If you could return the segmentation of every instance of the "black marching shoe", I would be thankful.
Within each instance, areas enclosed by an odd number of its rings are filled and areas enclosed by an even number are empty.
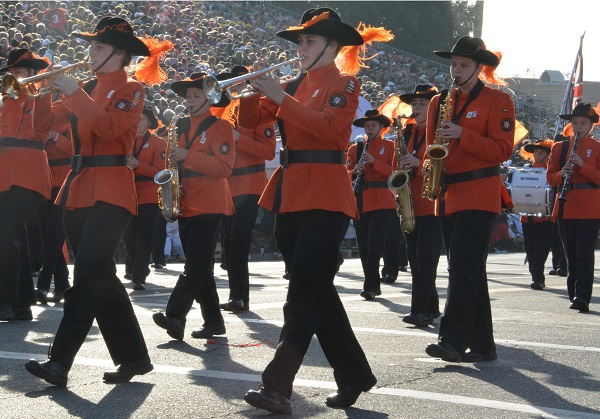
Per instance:
[[[30,307],[15,307],[17,308],[13,308],[12,313],[10,320],[33,320],[33,315],[32,311]]]
[[[568,275],[568,271],[564,268],[560,268],[556,270],[556,274],[559,276],[563,277],[567,277]]]
[[[463,362],[469,363],[473,363],[487,361],[493,361],[498,359],[497,353],[495,351],[487,353],[483,353],[471,352],[469,351],[462,355],[461,360]]]
[[[588,312],[589,310],[589,305],[582,299],[576,296],[569,308],[571,309],[578,310],[583,313]]]
[[[128,272],[124,274],[124,279],[131,280],[132,278],[132,273],[130,273]]]
[[[40,378],[51,384],[61,387],[66,387],[68,378],[69,369],[65,367],[59,362],[50,359],[41,363],[32,359],[25,364],[26,370],[35,376]]]
[[[534,281],[530,283],[530,288],[534,290],[543,290],[545,286],[544,283]]]
[[[290,399],[284,396],[278,391],[274,389],[268,389],[263,386],[257,391],[255,390],[250,390],[245,394],[244,399],[247,403],[257,408],[269,411],[269,412],[279,414],[291,414],[292,411],[290,403]]]
[[[46,290],[40,289],[36,289],[35,292],[35,294],[37,302],[44,305],[48,303],[47,292]]]
[[[360,296],[364,298],[365,300],[370,301],[375,299],[375,292],[364,290],[360,293]]]
[[[11,319],[12,315],[12,308],[8,305],[2,301],[0,299],[0,321],[6,321]]]
[[[156,325],[166,330],[169,336],[175,339],[179,340],[183,340],[184,336],[185,323],[177,319],[171,318],[162,313],[154,313],[152,317]]]
[[[369,391],[377,382],[376,377],[372,376],[365,384],[357,386],[347,386],[342,389],[338,389],[336,393],[333,393],[328,396],[326,400],[326,405],[330,407],[340,407],[340,408],[352,406],[357,400],[361,393]]]
[[[194,330],[191,335],[194,338],[203,339],[207,339],[212,337],[215,335],[223,335],[226,333],[226,329],[224,325],[218,326],[203,326],[203,328],[198,330]]]
[[[450,362],[461,362],[462,355],[450,344],[445,342],[439,342],[434,344],[429,344],[426,348],[426,353],[430,356],[436,358],[440,358],[445,361]]]
[[[134,283],[133,286],[133,290],[137,290],[139,291],[144,290],[146,289],[145,284],[141,283]]]
[[[64,296],[64,291],[59,290],[55,290],[52,296],[48,297],[48,301],[56,303],[60,303],[63,300]]]
[[[429,324],[433,323],[433,319],[428,315],[421,313],[409,313],[402,318],[402,321],[406,323],[411,324],[417,327],[425,327],[429,326]]]
[[[116,371],[112,372],[105,372],[103,376],[103,380],[108,383],[117,383],[128,382],[136,375],[142,375],[152,371],[153,370],[153,366],[149,359],[142,361],[130,362],[121,364]]]
[[[557,270],[554,268],[552,269],[547,273],[550,275],[557,275]]]
[[[394,277],[389,275],[387,275],[383,278],[383,282],[386,283],[393,283],[395,282],[397,278]]]
[[[242,299],[233,299],[225,303],[220,304],[220,307],[222,310],[234,312],[246,311],[250,310],[248,305],[244,303]]]

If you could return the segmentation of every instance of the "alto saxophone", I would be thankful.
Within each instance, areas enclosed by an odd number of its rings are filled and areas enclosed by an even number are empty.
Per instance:
[[[455,85],[455,81],[453,81],[443,102],[440,107],[438,119],[436,127],[434,142],[426,148],[426,155],[430,158],[425,163],[423,167],[424,176],[422,197],[434,201],[437,197],[442,171],[442,160],[446,158],[449,154],[448,145],[449,141],[441,137],[438,131],[446,122],[451,122],[453,105],[452,93]]]
[[[410,185],[410,174],[405,168],[400,166],[400,160],[409,153],[408,152],[402,134],[402,127],[400,121],[401,118],[407,118],[403,115],[396,120],[397,134],[396,138],[394,142],[397,160],[399,169],[390,175],[387,182],[389,189],[395,194],[396,212],[400,219],[400,224],[404,232],[411,233],[415,231],[415,219],[413,201]]]
[[[171,162],[168,156],[171,149],[177,147],[178,142],[177,121],[187,113],[190,108],[188,107],[171,121],[168,128],[168,135],[166,157],[166,169],[162,170],[155,175],[154,182],[160,186],[158,190],[158,203],[162,216],[169,222],[173,222],[178,219],[181,214],[181,197],[183,190],[179,177],[179,167],[177,162]]]

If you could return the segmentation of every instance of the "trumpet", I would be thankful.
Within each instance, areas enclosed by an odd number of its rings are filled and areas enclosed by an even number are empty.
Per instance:
[[[285,84],[298,79],[301,73],[300,61],[305,58],[301,56],[274,65],[269,67],[222,81],[218,81],[215,77],[209,76],[205,78],[204,87],[203,89],[209,101],[214,104],[219,103],[223,90],[228,94],[230,98],[234,100],[242,98],[247,98],[261,92],[249,85],[243,89],[240,93],[235,93],[231,91],[232,87],[242,84],[246,84],[250,81],[263,75],[271,73],[280,68],[290,65],[297,68],[295,72],[291,75],[280,76],[279,79],[280,84]]]
[[[53,92],[55,89],[51,87],[46,87],[37,89],[35,84],[45,80],[50,80],[64,74],[78,71],[86,77],[77,80],[82,83],[91,77],[91,72],[88,61],[83,61],[66,66],[58,69],[22,79],[18,79],[13,75],[9,73],[2,76],[0,80],[0,84],[1,94],[12,99],[18,99],[23,91],[32,99],[38,98]]]

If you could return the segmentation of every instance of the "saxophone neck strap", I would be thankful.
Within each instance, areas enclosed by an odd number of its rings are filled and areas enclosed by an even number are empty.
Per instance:
[[[458,103],[458,99],[460,94],[458,88],[454,94],[454,101],[452,121],[455,125],[462,116],[466,110],[470,103],[474,101],[484,89],[485,84],[479,79],[471,91],[470,90],[469,96],[466,102],[459,112],[457,114],[457,109],[456,104]]]

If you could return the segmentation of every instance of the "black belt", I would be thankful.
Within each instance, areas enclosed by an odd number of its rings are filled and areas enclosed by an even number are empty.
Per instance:
[[[498,176],[500,173],[500,166],[494,166],[492,167],[482,168],[464,172],[447,175],[444,176],[444,181],[446,185],[476,180],[489,177]]]
[[[258,164],[256,165],[255,165],[232,169],[232,172],[230,176],[236,176],[245,175],[253,173],[261,172],[265,171],[265,164]]]
[[[135,176],[135,182],[150,181],[154,181],[154,178],[147,176]]]
[[[198,177],[205,176],[205,174],[193,171],[189,169],[182,169],[181,172],[181,178],[185,178]]]
[[[127,166],[127,155],[109,155],[87,156],[83,156],[79,154],[71,156],[71,168],[75,173],[79,173],[83,168],[92,167],[99,167],[122,166]]]
[[[70,165],[72,160],[71,158],[62,158],[60,159],[56,159],[48,160],[49,166],[53,167],[56,166],[63,166]]]
[[[573,183],[569,184],[569,189],[600,189],[600,185],[590,182],[576,182],[578,183]]]
[[[363,184],[362,189],[382,188],[388,188],[388,184],[387,181],[364,181]]]
[[[38,141],[32,140],[15,138],[11,137],[4,137],[0,139],[0,146],[10,147],[27,148],[43,150],[44,148],[44,143]]]
[[[318,163],[341,164],[345,164],[346,157],[345,156],[345,152],[336,150],[289,150],[286,146],[280,150],[280,164],[283,168],[287,168],[289,164],[304,163]]]

